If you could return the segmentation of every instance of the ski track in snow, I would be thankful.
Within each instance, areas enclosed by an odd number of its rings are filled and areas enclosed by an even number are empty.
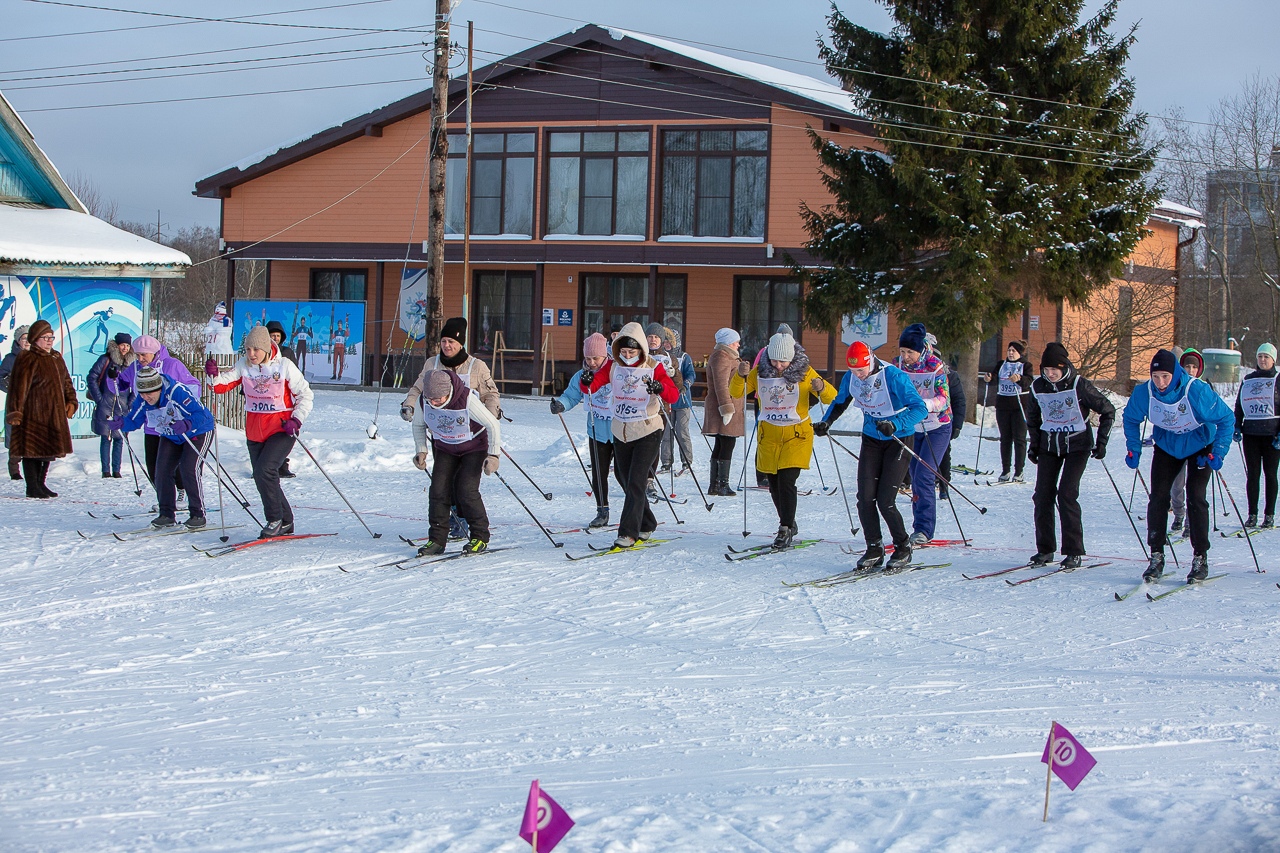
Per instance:
[[[801,475],[801,536],[835,535],[807,550],[731,565],[724,546],[766,542],[777,521],[765,492],[748,493],[749,540],[742,539],[742,499],[718,498],[708,514],[687,478],[679,479],[681,525],[658,506],[659,536],[679,539],[653,549],[580,563],[563,558],[608,542],[608,534],[564,534],[555,550],[496,479],[481,484],[502,554],[404,570],[372,566],[413,552],[395,537],[426,534],[426,479],[413,468],[410,429],[394,416],[398,395],[382,401],[381,439],[365,439],[376,395],[321,389],[303,438],[382,539],[372,540],[299,448],[287,488],[302,532],[338,532],[338,537],[278,544],[212,560],[190,546],[217,544],[217,531],[123,543],[74,535],[142,527],[147,519],[91,520],[84,509],[146,510],[152,495],[97,476],[97,439],[76,442],[76,454],[53,465],[57,501],[0,500],[0,847],[6,851],[525,851],[517,833],[529,781],[537,777],[578,822],[558,850],[608,851],[1257,851],[1280,850],[1277,664],[1280,531],[1251,539],[1269,573],[1256,575],[1245,541],[1214,539],[1210,565],[1230,577],[1156,603],[1111,597],[1136,582],[1145,561],[1103,471],[1092,462],[1081,487],[1088,547],[1113,563],[1009,588],[1001,577],[967,582],[960,575],[1016,565],[1033,552],[1031,487],[959,487],[991,511],[982,517],[956,499],[971,547],[922,550],[916,560],[953,566],[830,588],[785,588],[779,583],[845,570],[853,565],[844,500],[819,494],[816,469]],[[595,509],[559,420],[537,398],[505,401],[507,450],[556,499],[547,503],[505,459],[501,472],[548,527],[584,525]],[[1052,719],[1068,727],[1100,761],[1074,794],[1054,780],[1049,823],[1040,822],[1046,768],[1038,760]],[[258,508],[241,434],[225,430],[223,461]],[[254,535],[251,522],[229,501],[232,542]],[[966,430],[953,451],[957,463],[971,464],[978,431]],[[940,508],[938,537],[959,536],[949,510]],[[1238,459],[1224,469],[1237,496],[1245,493]],[[1108,461],[1125,487],[1117,433]],[[585,449],[583,414],[565,416]],[[855,482],[853,460],[840,454],[844,483]],[[623,501],[612,484],[615,519]]]

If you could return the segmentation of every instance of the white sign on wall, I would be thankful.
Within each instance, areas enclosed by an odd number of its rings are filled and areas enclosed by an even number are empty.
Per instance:
[[[847,315],[843,318],[841,340],[846,346],[860,340],[873,350],[888,342],[888,315],[886,310],[873,307],[856,315]]]

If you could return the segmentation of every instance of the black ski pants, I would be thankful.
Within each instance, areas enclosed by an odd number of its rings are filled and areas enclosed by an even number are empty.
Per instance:
[[[614,458],[614,447],[612,442],[601,442],[589,437],[589,453],[591,458],[592,472],[592,485],[598,508],[608,509],[609,505],[609,486],[608,475],[610,466]],[[615,477],[625,491],[625,484],[615,470]]]
[[[1010,403],[1004,403],[1005,398],[999,398],[996,407],[996,416],[1000,439],[1002,473],[1009,473],[1012,460],[1014,474],[1020,474],[1024,471],[1027,443],[1027,427],[1019,399],[1009,396]]]
[[[161,441],[157,451],[154,486],[157,495],[159,514],[173,518],[176,513],[176,484],[180,480],[188,485],[186,492],[190,516],[204,516],[204,499],[201,474],[203,449],[209,437],[207,433],[191,438],[191,444],[185,442],[178,444],[166,438]]]
[[[615,472],[624,492],[624,505],[619,522],[618,536],[637,538],[640,532],[650,532],[656,529],[657,521],[649,505],[646,490],[650,472],[658,457],[663,431],[657,430],[634,441],[626,442],[615,439],[613,443]]]
[[[1211,452],[1211,447],[1206,447],[1182,459],[1172,456],[1156,445],[1153,449],[1150,477],[1151,496],[1148,506],[1147,520],[1148,528],[1147,541],[1153,551],[1163,551],[1167,541],[1168,516],[1171,500],[1171,489],[1174,480],[1185,465],[1187,471],[1186,480],[1187,515],[1186,524],[1195,554],[1206,554],[1210,548],[1209,527],[1209,505],[1205,494],[1213,471],[1207,467],[1200,468],[1196,463],[1196,457]]]
[[[1277,467],[1280,462],[1280,451],[1272,447],[1273,436],[1243,435],[1242,445],[1247,477],[1246,487],[1249,515],[1257,515],[1260,489],[1260,481],[1265,475],[1265,494],[1264,515],[1274,515],[1277,501]]]
[[[881,517],[883,517],[895,546],[905,545],[909,537],[896,503],[898,490],[912,458],[905,448],[891,438],[887,440],[874,439],[864,433],[859,454],[857,504],[860,522],[868,545],[882,543]],[[907,447],[912,447],[914,440],[914,435],[903,442]]]
[[[780,469],[769,478],[769,491],[779,517],[780,526],[796,528],[796,515],[798,499],[797,490],[797,482],[801,469],[797,467]]]
[[[156,479],[156,468],[159,449],[162,441],[168,441],[160,436],[144,433],[144,459],[147,475],[154,486]],[[176,488],[182,491],[185,487],[181,469],[176,473]]]
[[[1078,501],[1080,482],[1090,457],[1090,450],[1083,449],[1063,455],[1042,452],[1038,459],[1036,484],[1033,500],[1037,552],[1051,554],[1057,550],[1055,508],[1061,520],[1062,540],[1062,552],[1064,556],[1084,556],[1086,552],[1084,544],[1081,507]]]
[[[290,525],[294,523],[293,513],[280,485],[279,469],[283,461],[291,452],[296,442],[294,437],[281,432],[270,436],[264,442],[246,441],[251,462],[254,480],[263,504],[266,522],[279,521]]]
[[[454,455],[442,450],[436,444],[429,497],[429,534],[432,541],[443,544],[448,541],[450,508],[456,506],[458,513],[468,524],[469,536],[487,543],[490,538],[489,520],[479,489],[488,450],[479,450],[462,455]]]

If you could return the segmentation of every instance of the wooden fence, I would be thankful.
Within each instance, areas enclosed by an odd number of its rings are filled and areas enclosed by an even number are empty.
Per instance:
[[[222,394],[215,394],[210,386],[204,373],[204,367],[207,356],[203,353],[170,353],[185,364],[191,373],[202,381],[201,401],[211,412],[218,424],[239,430],[245,430],[245,406],[243,393],[238,390]],[[239,355],[213,355],[221,370],[229,369],[238,359]]]

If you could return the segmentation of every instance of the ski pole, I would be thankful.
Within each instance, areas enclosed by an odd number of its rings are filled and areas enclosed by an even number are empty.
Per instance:
[[[543,491],[505,449],[506,448],[502,448],[503,455],[507,457],[517,469],[530,483],[535,489],[541,493],[545,500],[550,501],[554,498],[550,491]]]
[[[1134,469],[1134,474],[1133,483],[1131,486],[1131,492],[1128,504],[1128,511],[1132,512],[1134,496],[1139,473],[1139,469]],[[1147,423],[1144,419],[1141,427],[1140,442],[1140,448],[1145,440],[1145,435]]]
[[[588,425],[589,453],[593,461],[592,474],[598,479],[592,483],[598,510],[608,508],[608,464],[601,470],[599,453],[596,447],[597,442],[594,438],[595,413],[588,409]],[[598,482],[600,487],[596,487],[595,482]]]
[[[259,527],[264,525],[260,522],[249,508],[249,504],[247,500],[243,501],[237,500],[237,502],[242,508]],[[219,484],[220,503],[221,501],[221,491],[223,484],[222,474],[215,469],[215,476],[218,480]],[[206,458],[206,454],[201,452],[203,462]],[[223,519],[224,530],[225,532],[225,516]],[[194,448],[194,446],[188,439],[188,443]],[[222,513],[221,502],[220,504],[220,513]],[[215,449],[216,447],[216,434],[215,436]],[[227,474],[228,479],[231,476]]]
[[[335,490],[344,502],[374,539],[380,538],[382,534],[372,531],[359,513],[320,464],[314,455],[299,436],[295,436],[296,443],[304,450],[325,478]]]
[[[1149,557],[1146,547],[1146,543],[1133,520],[1132,514],[1126,505],[1123,497],[1114,478],[1104,460],[1099,460],[1110,481],[1117,496],[1117,498],[1128,519],[1139,542],[1145,558]]]
[[[683,525],[685,522],[679,516],[670,497],[665,490],[660,488],[660,483],[655,478],[654,483],[655,487],[670,508],[677,525]]]
[[[742,537],[747,538],[750,534],[747,524],[747,490],[744,486],[747,467],[751,458],[751,446],[754,440],[756,431],[758,427],[758,413],[754,421],[752,431],[748,437],[744,447],[744,458],[739,488],[743,497],[743,522]],[[744,406],[743,420],[745,425],[745,405],[747,394],[744,382],[743,398]]]
[[[1244,532],[1243,537],[1246,541],[1249,547],[1255,566],[1256,573],[1266,573],[1260,567],[1256,552],[1247,531],[1244,530],[1244,522],[1238,507],[1231,494],[1221,471],[1216,471],[1217,478],[1220,482],[1221,487],[1229,499]]]
[[[215,461],[215,478],[218,484],[219,515],[220,519],[221,529],[220,541],[224,542],[228,541],[229,535],[225,533],[226,527],[225,523],[226,517],[223,495],[223,484],[217,470],[217,464],[219,455],[218,432],[218,425],[215,420],[213,431],[213,442]]]
[[[592,496],[594,487],[591,481],[590,475],[588,474],[575,442],[563,417],[563,413],[559,413],[558,416],[563,426],[572,448],[583,472],[587,480],[589,488],[586,492],[587,496]]]
[[[206,450],[196,446],[192,440],[183,434],[183,440],[197,455],[196,472],[197,479],[196,488],[202,488],[202,477]],[[222,486],[220,478],[218,484],[220,525],[222,530],[221,541],[226,541],[230,538],[225,533],[225,517],[222,496]],[[217,426],[215,422],[214,432],[216,433]]]
[[[239,487],[230,473],[220,462],[215,456],[215,461],[219,475],[220,482],[224,483],[234,499],[241,505],[241,507],[247,510],[251,503],[247,497]]]
[[[1211,479],[1210,483],[1211,503],[1211,510],[1212,528],[1214,532],[1221,532],[1217,520],[1217,501],[1218,485],[1215,479]]]
[[[950,495],[951,488],[948,485],[947,495],[947,499],[957,525],[960,535],[961,540],[965,547],[971,547],[970,542],[966,537],[953,501]],[[926,443],[929,448],[931,458],[934,454],[931,446]],[[936,475],[941,479],[941,474]],[[944,484],[947,481],[943,480]]]
[[[857,461],[860,462],[860,458],[859,456],[836,439],[828,432],[828,439],[836,446],[840,447],[845,452],[851,456]]]
[[[689,402],[690,413],[698,427],[701,435],[710,452],[714,452],[712,445],[704,431],[702,420],[698,418],[695,407],[693,405],[691,393],[685,391],[682,396],[686,394]],[[705,401],[704,406],[705,409]]]
[[[860,528],[856,527],[852,517],[852,514],[848,499],[847,492],[843,486],[842,476],[839,467],[837,458],[835,454],[835,445],[834,440],[828,432],[829,445],[833,460],[833,464],[835,472],[845,504],[848,518],[849,518],[851,535],[857,536]]]
[[[692,464],[684,460],[683,455],[683,451],[681,451],[681,457],[684,464],[695,484],[705,508],[708,512],[712,511],[713,504],[708,502],[705,494],[694,472]],[[679,448],[679,438],[675,433],[675,429],[673,421],[669,420],[665,411],[661,411],[662,416],[667,428],[671,430],[673,434],[673,441]],[[674,490],[674,474],[672,477],[673,492]]]
[[[563,547],[564,542],[556,542],[548,530],[537,518],[534,514],[504,478],[499,471],[496,470],[492,473],[498,478],[531,518],[552,544],[554,547],[559,548]]]
[[[127,433],[124,433],[126,446],[129,452],[129,457],[132,475],[135,482],[135,495],[140,496],[142,492],[137,475],[137,468],[135,464],[135,455],[132,449]]]
[[[1152,499],[1152,494],[1145,480],[1141,473],[1140,469],[1134,469],[1144,489],[1144,493],[1148,496],[1149,506]],[[1170,553],[1173,557],[1176,566],[1180,571],[1180,562],[1172,543],[1169,541],[1166,532],[1166,545],[1168,546]],[[1150,515],[1150,508],[1147,513]],[[1148,523],[1150,526],[1150,519]]]
[[[985,416],[987,409],[986,401],[989,393],[990,380],[983,380],[982,405],[981,403],[982,412],[980,420],[979,442],[976,455],[974,468],[975,472],[975,485],[978,485],[977,477],[980,470],[979,464],[982,444],[985,427]]]
[[[936,478],[948,486],[949,491],[954,490],[967,502],[982,514],[986,514],[988,510],[985,506],[980,506],[974,502],[951,482],[947,478],[943,478],[940,473],[900,439],[895,435],[890,436],[914,458],[931,471],[933,472]]]

